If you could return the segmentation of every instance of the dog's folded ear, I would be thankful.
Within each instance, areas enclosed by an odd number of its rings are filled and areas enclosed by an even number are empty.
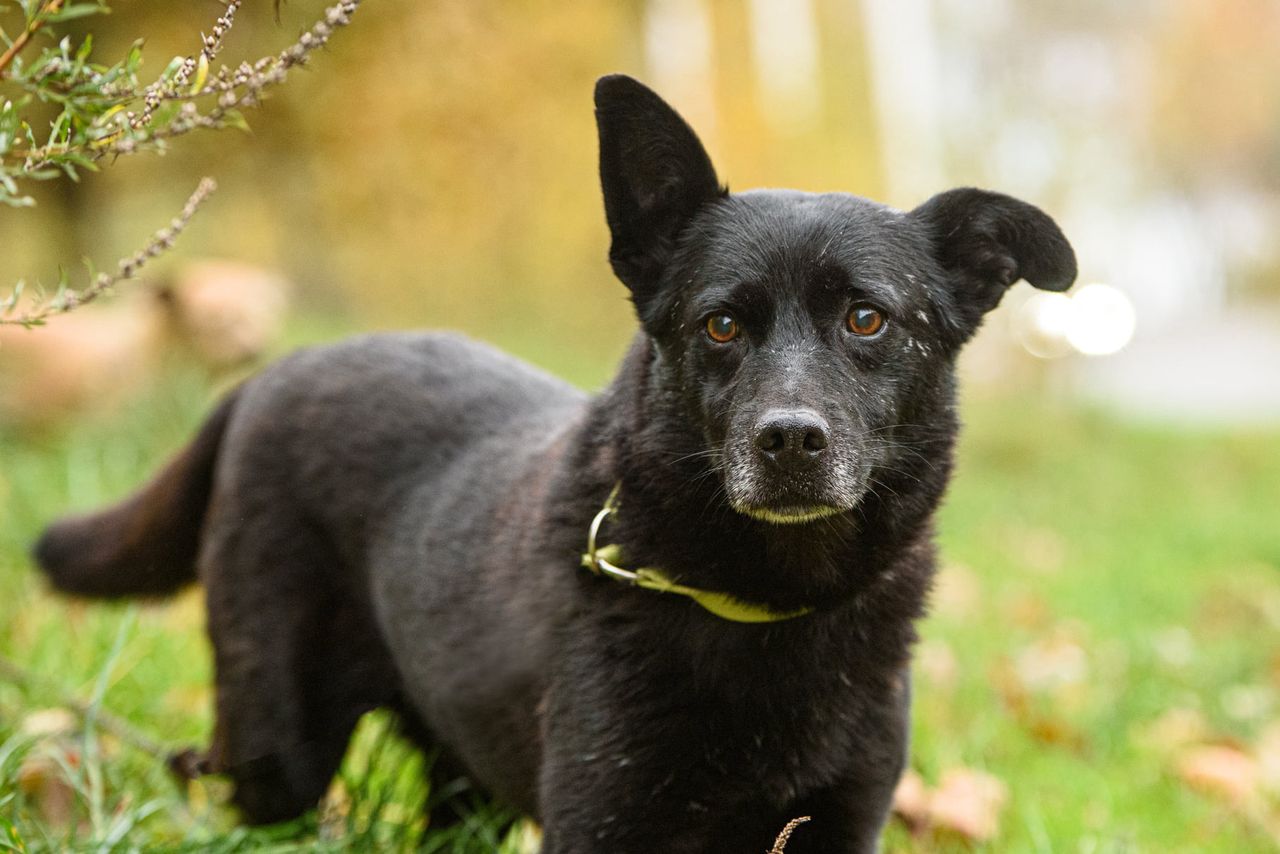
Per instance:
[[[932,238],[935,256],[945,272],[963,340],[977,328],[983,315],[998,304],[1006,290],[1021,278],[1042,290],[1065,291],[1074,281],[1078,272],[1074,251],[1054,220],[1035,206],[1005,195],[971,188],[961,188],[938,194],[911,212],[911,216],[924,225]]]
[[[653,294],[679,235],[701,206],[724,195],[709,157],[691,127],[653,91],[626,75],[609,75],[598,80],[595,91],[595,110],[599,134],[601,179],[607,219],[612,238],[610,261],[617,276],[630,288],[637,305]]]

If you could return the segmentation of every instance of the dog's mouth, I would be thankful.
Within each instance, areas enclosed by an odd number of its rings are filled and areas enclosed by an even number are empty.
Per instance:
[[[749,443],[739,440],[726,443],[723,454],[718,461],[728,505],[737,513],[757,521],[780,526],[809,524],[850,512],[858,505],[868,488],[868,477],[847,445],[834,443],[821,460],[812,460],[801,466],[784,467],[768,459]]]
[[[777,479],[746,476],[730,474],[726,479],[727,502],[734,511],[751,519],[774,525],[801,525],[827,519],[847,512],[856,507],[863,493],[860,483],[825,478],[800,484],[781,482]]]
[[[778,525],[795,525],[809,523],[845,512],[843,508],[827,505],[800,505],[776,507],[758,507],[734,503],[734,509],[738,512],[757,520]]]

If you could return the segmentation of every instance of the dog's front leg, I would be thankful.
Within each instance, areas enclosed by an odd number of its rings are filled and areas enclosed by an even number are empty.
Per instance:
[[[841,780],[812,792],[798,800],[790,810],[792,817],[809,816],[810,821],[796,828],[785,850],[790,854],[860,854],[878,851],[880,838],[890,813],[894,792],[907,762],[909,742],[911,687],[909,671],[903,670],[893,684],[893,689],[883,703],[872,707],[860,720],[853,762]]]
[[[636,707],[622,708],[610,697],[627,697],[615,683],[602,692],[600,681],[575,684],[573,691],[552,692],[544,725],[544,750],[539,782],[539,813],[544,829],[542,854],[711,854],[765,851],[783,821],[778,813],[742,808],[753,787],[717,776],[706,767],[705,754],[682,721],[662,718]]]
[[[622,769],[607,767],[609,760],[597,761],[567,754],[559,757],[549,756],[541,778],[541,811],[544,824],[542,854],[652,854],[659,851],[668,854],[711,854],[715,852],[747,852],[757,850],[762,836],[744,837],[741,827],[724,831],[706,803],[707,797],[696,798],[677,782],[678,773]]]
[[[668,802],[652,804],[643,809],[632,810],[624,814],[591,808],[576,814],[571,810],[559,810],[544,828],[542,854],[656,854],[738,854],[768,851],[783,821],[771,812],[767,821],[756,811],[735,811],[733,818],[724,813],[710,813],[702,802],[688,801],[682,804]],[[591,797],[590,789],[578,793],[581,798]]]
[[[787,854],[872,854],[879,850],[879,842],[892,802],[894,783],[884,779],[865,779],[832,786],[801,800],[794,807],[795,817],[808,816],[811,820],[794,828],[785,850]]]

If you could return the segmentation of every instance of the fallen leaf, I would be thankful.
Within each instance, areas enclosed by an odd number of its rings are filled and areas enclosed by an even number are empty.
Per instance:
[[[75,788],[67,778],[63,768],[51,754],[35,752],[25,757],[19,768],[17,777],[18,787],[29,805],[34,809],[44,822],[56,828],[66,828],[73,820],[77,796]]]
[[[970,840],[979,842],[992,840],[998,834],[1000,814],[1008,797],[1007,788],[1000,780],[989,774],[969,769],[951,769],[943,774],[939,787],[930,798],[929,812],[932,824],[937,828],[956,833]]]
[[[908,769],[903,775],[895,790],[893,801],[893,810],[913,832],[921,831],[929,824],[930,794],[927,786],[921,775],[913,769]]]
[[[1031,735],[1039,742],[1064,747],[1082,755],[1089,748],[1086,736],[1077,728],[1072,726],[1064,719],[1047,715],[1028,715],[1023,724]]]
[[[1183,781],[1195,789],[1225,798],[1236,805],[1242,805],[1256,794],[1261,780],[1261,771],[1258,761],[1237,748],[1220,745],[1205,745],[1192,748],[1185,752],[1178,765],[1178,772]]]

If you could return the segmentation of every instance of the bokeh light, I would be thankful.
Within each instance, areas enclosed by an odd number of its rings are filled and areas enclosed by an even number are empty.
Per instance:
[[[1112,355],[1125,348],[1133,339],[1136,329],[1136,313],[1132,302],[1122,290],[1107,284],[1093,283],[1079,288],[1070,295],[1038,292],[1026,300],[1019,309],[1015,321],[1015,331],[1024,348],[1033,355],[1045,359],[1065,357],[1073,352],[1090,356]]]

